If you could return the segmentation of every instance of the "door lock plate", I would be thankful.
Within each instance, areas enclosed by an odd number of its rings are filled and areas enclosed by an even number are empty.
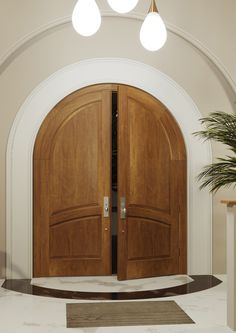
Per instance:
[[[109,217],[109,197],[104,197],[104,212],[103,213],[104,217]]]

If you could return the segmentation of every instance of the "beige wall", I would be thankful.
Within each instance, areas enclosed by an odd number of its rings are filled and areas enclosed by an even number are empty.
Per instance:
[[[65,24],[49,30],[35,38],[31,39],[23,48],[18,48],[0,68],[0,200],[0,275],[4,275],[5,237],[5,181],[6,175],[5,164],[6,149],[9,132],[16,114],[24,100],[38,84],[60,68],[83,59],[98,57],[121,57],[137,60],[155,67],[168,75],[186,90],[198,107],[203,116],[212,111],[221,110],[228,112],[234,112],[235,95],[232,90],[216,67],[196,48],[188,42],[173,32],[169,32],[167,43],[163,49],[158,52],[152,53],[145,51],[140,45],[138,37],[141,21],[132,18],[104,17],[100,31],[94,36],[87,39],[78,36],[73,30],[70,24]],[[202,43],[224,66],[236,82],[236,67],[234,59],[236,48],[234,41],[236,24],[233,15],[236,9],[235,0],[220,1],[216,0],[181,0],[177,1],[165,0],[158,0],[160,12],[170,27],[180,29]],[[36,0],[8,0],[0,0],[0,59],[4,60],[11,49],[40,28],[70,15],[75,1],[67,0]],[[233,191],[222,191],[213,198],[213,271],[220,273],[225,271],[225,219],[224,208],[220,203],[221,198],[233,198]],[[148,1],[141,0],[136,12],[140,14],[144,13],[148,6]],[[225,152],[224,148],[214,143],[213,148],[214,157]],[[106,0],[97,1],[102,9],[107,10]],[[223,24],[218,24],[221,19]]]

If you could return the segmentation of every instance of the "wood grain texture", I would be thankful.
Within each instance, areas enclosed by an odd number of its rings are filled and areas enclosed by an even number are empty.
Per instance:
[[[131,260],[156,259],[158,258],[169,257],[171,248],[170,239],[170,235],[171,229],[169,224],[161,222],[154,220],[147,219],[134,217],[127,217],[127,240],[128,248],[127,250],[128,258],[126,259]]]
[[[125,86],[119,86],[118,149],[118,183],[119,197],[126,197],[127,219],[119,219],[118,236],[118,276],[119,280],[182,273],[186,272],[186,250],[187,246],[186,223],[186,158],[185,147],[182,135],[176,122],[162,103],[141,90]]]
[[[101,260],[101,220],[100,216],[93,216],[84,218],[76,219],[62,223],[60,223],[50,226],[49,233],[49,254],[50,258],[60,258],[65,259],[76,258],[80,259],[91,258],[95,258]],[[57,242],[59,238],[60,242]]]
[[[229,205],[236,205],[236,201],[234,200],[221,200],[221,203]]]
[[[180,130],[174,118],[162,103],[141,90],[123,85],[106,84],[88,87],[72,93],[55,106],[45,119],[39,131],[34,148],[34,276],[111,275],[111,218],[103,218],[103,198],[107,195],[111,199],[111,101],[112,91],[118,91],[118,216],[121,208],[120,199],[124,196],[126,200],[127,218],[118,220],[118,276],[119,280],[172,274],[187,273],[187,222],[186,155],[184,141]]]
[[[103,218],[103,196],[111,196],[110,164],[111,156],[111,85],[100,85],[76,91],[62,100],[47,116],[41,127],[36,140],[34,152],[34,276],[106,275],[111,273],[111,254],[110,218]]]

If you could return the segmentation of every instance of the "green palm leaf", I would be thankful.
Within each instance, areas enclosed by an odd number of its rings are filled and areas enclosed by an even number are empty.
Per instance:
[[[214,112],[207,117],[200,119],[201,123],[206,126],[206,130],[193,133],[205,140],[214,140],[222,143],[226,145],[232,152],[236,154],[236,116],[222,112]],[[218,162],[208,165],[204,167],[203,171],[199,174],[198,179],[201,183],[200,188],[209,187],[211,192],[215,192],[222,187],[227,187],[233,184],[236,185],[236,157],[226,156],[226,158],[218,158]]]

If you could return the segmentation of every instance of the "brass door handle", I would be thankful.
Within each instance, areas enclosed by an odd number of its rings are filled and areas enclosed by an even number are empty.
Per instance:
[[[120,204],[120,208],[121,206],[120,211],[120,218],[122,219],[126,219],[127,213],[126,206],[126,202],[125,197],[121,197]]]

